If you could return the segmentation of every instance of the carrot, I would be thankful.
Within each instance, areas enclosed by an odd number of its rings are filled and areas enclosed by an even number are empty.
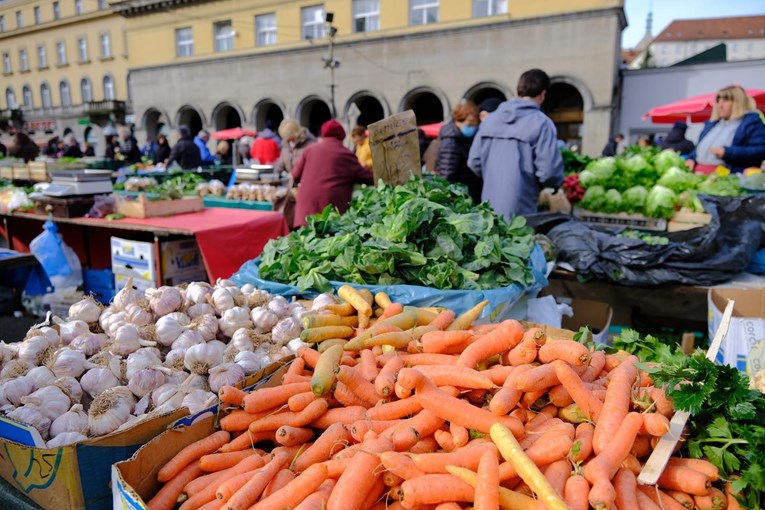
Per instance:
[[[192,496],[200,492],[209,486],[217,487],[225,480],[243,473],[257,469],[261,467],[266,463],[261,455],[250,455],[232,467],[227,469],[201,476],[191,481],[184,486],[183,492],[189,496]]]
[[[305,360],[300,357],[296,357],[289,365],[287,371],[288,374],[295,375],[302,375],[305,368]]]
[[[453,321],[446,329],[448,331],[461,330],[465,330],[469,329],[473,322],[480,316],[484,309],[489,304],[488,300],[484,300],[477,304],[473,307],[457,317]]]
[[[326,350],[320,355],[312,376],[310,388],[313,394],[317,396],[322,396],[327,394],[336,380],[335,373],[340,363],[344,351],[342,345],[336,345]]]
[[[311,466],[298,476],[276,491],[250,508],[254,510],[263,510],[268,509],[279,510],[283,508],[293,508],[304,500],[312,493],[317,490],[327,478],[328,473],[325,465],[319,463]]]
[[[338,451],[346,447],[351,439],[350,433],[347,427],[342,423],[334,423],[325,430],[315,441],[312,445],[300,453],[294,463],[294,472],[302,472],[311,465],[325,461]]]
[[[439,448],[438,444],[435,440],[434,434],[420,439],[409,449],[409,453],[414,454],[435,453]]]
[[[644,424],[640,432],[646,434],[656,437],[660,437],[669,431],[670,424],[669,423],[669,419],[665,416],[659,413],[647,413],[643,415],[644,419]]]
[[[638,486],[638,490],[648,497],[660,508],[664,510],[684,510],[684,507],[678,502],[655,486],[651,487],[645,486]],[[710,505],[712,502],[711,496],[709,499]],[[712,506],[707,510],[713,510]],[[697,510],[705,510],[700,508]]]
[[[231,452],[246,449],[252,447],[257,443],[264,441],[274,441],[274,430],[255,433],[248,432],[250,430],[246,430],[228,443],[222,446],[220,450],[222,452]]]
[[[579,407],[585,416],[594,421],[598,419],[602,410],[603,403],[592,394],[585,386],[585,384],[581,379],[574,371],[568,363],[561,362],[554,363],[556,376],[573,400]]]
[[[588,458],[589,458],[592,452],[592,441],[594,433],[594,426],[589,423],[578,424],[575,430],[575,435],[574,442],[572,446],[572,453],[571,460],[574,462],[582,462]]]
[[[377,319],[383,320],[403,312],[404,308],[404,305],[400,303],[391,303],[385,307],[383,313]]]
[[[308,425],[326,412],[329,406],[327,399],[320,398],[313,401],[301,411],[297,413],[289,411],[268,415],[261,418],[251,423],[248,429],[250,433],[255,433],[268,430],[275,430],[284,425],[289,425],[295,427],[302,427]]]
[[[199,465],[204,471],[211,472],[223,470],[234,466],[249,456],[257,454],[252,448],[248,450],[244,450],[232,452],[210,454],[202,456],[199,460]]]
[[[366,496],[375,484],[379,475],[374,474],[379,462],[378,454],[390,450],[392,446],[389,440],[382,438],[372,440],[361,443],[362,449],[358,450],[349,463],[348,467],[344,470],[331,494],[327,503],[327,510],[351,510],[364,508]]]
[[[391,345],[398,349],[402,349],[406,347],[413,338],[411,329],[404,331],[385,332],[374,335],[364,341],[364,347],[369,348],[376,345]]]
[[[291,396],[311,390],[311,383],[299,382],[300,383],[284,384],[279,386],[257,389],[243,399],[244,410],[249,413],[254,413],[285,405]]]
[[[220,510],[220,503],[216,500],[218,499],[214,499],[199,507],[198,510]]]
[[[393,304],[388,294],[383,291],[380,291],[374,294],[374,301],[378,306],[384,310],[389,306]]]
[[[262,501],[288,484],[296,478],[295,474],[289,469],[283,468],[274,476],[263,491],[259,501]]]
[[[380,397],[385,398],[393,393],[396,377],[398,372],[404,365],[402,358],[397,356],[391,358],[383,365],[374,381],[374,386],[377,393]]]
[[[600,412],[599,418],[596,425],[593,440],[594,451],[597,455],[606,448],[628,413],[631,399],[631,386],[636,376],[636,370],[626,361],[611,372],[612,377],[606,392],[606,397]]]
[[[579,366],[586,365],[590,359],[590,355],[588,349],[585,345],[573,340],[557,340],[559,341],[548,342],[540,347],[538,353],[538,358],[541,363],[549,363],[555,360],[559,360],[564,361],[574,366]]]
[[[499,505],[506,510],[525,510],[533,507],[534,503],[533,499],[525,495],[518,492],[512,491],[499,485],[498,496]],[[457,477],[471,486],[476,487],[478,480],[477,473],[469,469],[462,467],[448,464],[445,468],[448,473]]]
[[[456,448],[460,448],[464,446],[468,443],[469,439],[469,431],[465,427],[458,425],[454,423],[450,423],[450,431]]]
[[[419,477],[407,480],[402,483],[398,492],[401,503],[412,508],[418,505],[435,504],[453,501],[468,502],[473,500],[475,496],[475,489],[465,482],[451,474],[427,474]]]
[[[358,420],[367,418],[366,408],[359,406],[355,406],[351,407],[330,409],[317,419],[313,421],[310,425],[315,428],[321,429],[325,429],[337,422],[349,425]]]
[[[317,327],[332,326],[339,326],[358,327],[358,317],[354,315],[347,316],[343,316],[332,314],[308,314],[302,318],[301,322],[304,329],[312,329]]]
[[[359,318],[361,321],[362,316],[371,317],[372,313],[372,309],[369,302],[354,288],[348,285],[342,285],[337,291],[337,295],[342,299],[351,304],[355,310],[359,312],[360,317]]]
[[[374,295],[368,289],[364,288],[359,288],[358,291],[359,295],[368,303],[370,307],[375,303],[374,299]]]
[[[238,474],[226,479],[221,480],[221,483],[217,485],[216,492],[215,491],[216,497],[220,502],[226,502],[240,489],[252,478],[259,468],[257,468],[246,472]]]
[[[528,336],[528,331],[527,331],[521,341],[521,342],[502,355],[502,362],[512,366],[519,366],[531,363],[536,359],[538,347],[537,343],[533,337]]]
[[[329,497],[336,483],[337,482],[330,478],[324,481],[319,487],[317,491],[314,492],[303,500],[301,503],[294,507],[294,510],[324,510]]]
[[[185,464],[179,469],[173,473],[173,476],[160,481],[166,482],[156,495],[147,503],[147,507],[151,510],[172,510],[175,506],[184,486],[192,480],[198,477],[204,473],[197,462],[192,462]]]
[[[490,429],[490,435],[503,457],[511,464],[518,474],[529,486],[549,510],[565,509],[569,508],[556,492],[534,462],[523,452],[512,430],[497,422]]]
[[[524,332],[523,328],[519,322],[514,320],[506,320],[501,323],[500,327],[484,335],[479,337],[464,350],[457,360],[458,365],[474,368],[480,362],[494,355],[503,353],[518,344],[522,339]]]
[[[364,420],[359,420],[353,423],[350,428],[351,435],[356,441],[361,442],[366,433],[371,430],[378,434],[380,434],[389,428],[400,423],[400,420],[370,420],[366,419]]]
[[[317,343],[329,339],[338,338],[347,339],[353,336],[354,332],[354,328],[347,326],[322,326],[303,330],[300,335],[300,339],[304,342],[311,343]]]
[[[593,382],[601,373],[605,365],[606,359],[606,355],[604,351],[595,351],[590,353],[590,361],[584,373],[580,376],[583,382]]]
[[[705,474],[710,481],[714,482],[720,479],[719,469],[712,463],[705,459],[682,458],[676,457],[671,457],[666,465],[671,466],[681,466],[690,468]]]
[[[337,382],[334,389],[333,396],[339,403],[346,407],[350,407],[361,406],[365,408],[369,408],[373,405],[362,399],[357,395],[346,385],[341,382]]]
[[[452,452],[455,448],[455,444],[451,433],[447,431],[443,430],[438,430],[434,432],[434,437],[439,447],[443,450],[447,452]]]
[[[166,482],[174,477],[184,468],[188,465],[195,462],[204,455],[212,453],[219,449],[222,445],[228,442],[230,438],[230,434],[225,431],[218,431],[185,447],[161,468],[157,475],[157,480],[161,482]]]
[[[523,395],[523,393],[515,387],[516,383],[516,378],[522,373],[531,369],[531,365],[523,365],[525,366],[516,367],[505,380],[502,388],[494,394],[489,403],[489,410],[496,415],[504,415],[511,411],[518,403]]]
[[[421,338],[423,352],[428,353],[435,353],[454,352],[450,350],[456,347],[464,347],[474,335],[471,331],[462,330],[444,331],[436,329],[423,335]]]
[[[238,490],[226,501],[226,509],[231,510],[243,510],[248,508],[257,501],[268,484],[273,478],[289,461],[289,455],[281,451],[265,466],[254,472],[253,476]]]
[[[565,458],[569,453],[573,445],[573,441],[572,437],[561,433],[559,429],[554,429],[544,435],[525,451],[524,455],[537,466],[545,466],[554,462]],[[504,463],[500,469],[500,478],[504,481],[513,477],[521,475],[521,473],[517,472],[513,463]]]
[[[544,476],[549,480],[550,484],[560,497],[565,499],[564,496],[566,482],[571,473],[571,465],[566,459],[562,459],[553,462],[547,465],[544,470]]]
[[[380,436],[392,440],[395,451],[402,451],[410,449],[413,445],[417,443],[420,437],[424,438],[432,434],[443,425],[444,419],[425,409],[411,418],[401,421],[397,424],[385,430]]]
[[[639,509],[637,497],[637,480],[635,474],[631,471],[622,467],[617,472],[613,479],[613,484],[615,491],[615,501],[618,509]]]
[[[297,355],[304,360],[305,366],[311,368],[315,368],[317,362],[319,358],[319,352],[312,348],[304,346],[299,348],[297,352]]]
[[[444,502],[446,503],[437,504],[439,505],[435,506],[434,510],[462,510],[462,506],[455,502]],[[478,508],[476,507],[474,506],[474,508]]]
[[[690,468],[682,466],[671,466],[667,465],[657,481],[658,487],[674,490],[682,491],[692,495],[705,495],[711,485],[709,479],[705,474]]]
[[[380,399],[375,390],[374,385],[362,377],[360,372],[351,367],[344,366],[340,366],[337,371],[336,376],[338,380],[348,386],[351,391],[364,401],[368,403],[372,406]]]
[[[569,476],[565,482],[563,494],[564,500],[571,508],[573,510],[589,510],[588,494],[590,487],[588,481],[581,475],[576,474]]]
[[[231,404],[237,406],[241,406],[243,398],[249,393],[242,390],[232,386],[223,386],[218,390],[218,395],[221,402]]]
[[[376,356],[374,354],[371,349],[364,349],[359,353],[360,361],[358,365],[358,369],[365,380],[373,382],[377,376],[379,371],[377,364]]]
[[[488,433],[490,426],[496,423],[502,423],[520,437],[523,428],[521,423],[512,417],[495,415],[488,410],[477,408],[468,402],[451,396],[436,386],[415,369],[405,368],[399,372],[398,383],[405,387],[416,390],[416,396],[423,408],[444,419],[462,426],[484,433]]]
[[[499,505],[499,469],[497,455],[496,451],[489,450],[482,455],[479,462],[477,473],[477,483],[475,487],[474,506],[474,510],[489,510],[498,509]]]
[[[346,339],[334,338],[336,339],[328,339],[318,343],[317,348],[317,352],[320,354],[327,350],[329,348],[335,345],[339,345],[343,346],[349,341]],[[298,358],[301,359],[303,358]]]
[[[437,386],[445,386],[449,385],[464,389],[490,389],[494,388],[493,382],[481,372],[464,366],[434,365],[417,366],[417,370]]]
[[[250,413],[241,409],[237,409],[230,412],[220,420],[220,426],[223,431],[236,432],[246,430],[252,422],[276,411],[271,409],[254,413]]]
[[[423,409],[422,405],[416,397],[409,397],[409,398],[397,400],[392,402],[381,404],[366,410],[366,417],[372,420],[387,420],[403,418],[417,413]]]
[[[311,390],[307,392],[299,393],[289,398],[287,402],[287,406],[289,410],[294,412],[298,412],[302,410],[309,404],[316,399],[316,394],[315,396]]]
[[[485,440],[473,441],[464,447],[452,452],[440,452],[409,455],[415,466],[422,471],[426,473],[446,473],[446,466],[451,464],[461,466],[473,470],[477,470],[478,465],[480,458],[486,450],[495,450],[496,448],[489,442]]]
[[[276,442],[284,446],[293,446],[302,444],[310,441],[314,437],[314,432],[311,428],[292,427],[288,425],[283,425],[276,430]]]
[[[455,319],[455,314],[453,310],[445,309],[440,311],[436,316],[428,325],[434,327],[439,330],[445,330]]]
[[[728,480],[725,485],[725,493],[727,501],[727,510],[743,510],[744,507],[740,504],[736,496],[738,493],[733,491],[732,481]]]
[[[662,510],[660,506],[653,502],[653,500],[649,497],[641,490],[636,490],[636,498],[638,505],[638,510]]]
[[[693,497],[684,492],[671,490],[664,491],[668,494],[679,503],[687,510],[693,510],[694,506],[694,501]],[[725,508],[722,504],[720,508]]]

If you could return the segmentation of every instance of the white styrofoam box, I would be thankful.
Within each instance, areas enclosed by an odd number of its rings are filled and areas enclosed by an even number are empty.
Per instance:
[[[161,246],[162,271],[163,279],[172,278],[178,276],[194,276],[205,273],[204,262],[195,238],[163,242]]]
[[[149,280],[141,278],[136,278],[135,275],[118,272],[114,271],[115,291],[118,292],[124,288],[127,279],[132,276],[133,280],[132,284],[138,291],[145,292],[147,289],[158,286],[154,280]]]
[[[735,301],[732,317],[726,334],[723,340],[716,359],[717,362],[735,367],[744,372],[748,372],[751,378],[761,368],[765,359],[761,343],[765,338],[765,288],[729,288],[715,287],[708,290],[708,332],[710,342],[714,336],[722,320],[722,316],[729,299]]]
[[[137,241],[115,237],[111,237],[111,255],[112,269],[114,273],[128,274],[126,270],[131,271],[131,275],[147,280],[156,281],[156,260],[153,243]]]

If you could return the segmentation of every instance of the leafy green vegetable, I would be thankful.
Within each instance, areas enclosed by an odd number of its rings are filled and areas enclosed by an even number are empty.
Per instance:
[[[679,154],[672,149],[665,149],[655,156],[652,161],[654,167],[660,176],[664,174],[668,170],[673,167],[686,168],[685,162]]]
[[[587,166],[585,171],[590,173],[584,177],[584,180],[580,174],[580,182],[583,187],[587,188],[592,185],[606,185],[616,169],[616,158],[612,157],[605,157],[591,161]]]
[[[579,172],[585,168],[593,159],[589,156],[577,153],[567,148],[561,149],[561,154],[564,164],[564,174],[569,175],[567,174]]]
[[[691,172],[687,169],[684,170],[679,167],[672,167],[667,169],[660,179],[658,180],[657,184],[668,188],[677,193],[680,193],[684,191],[694,189],[703,179],[702,177]]]
[[[623,210],[623,201],[621,193],[615,189],[608,189],[605,194],[605,203],[603,209],[604,212],[619,212]]]
[[[421,285],[441,289],[463,289],[470,290],[500,288],[516,283],[528,287],[534,279],[528,262],[535,243],[533,233],[521,215],[508,222],[496,215],[487,202],[475,206],[464,187],[452,185],[440,178],[414,178],[405,184],[394,187],[383,184],[365,189],[351,203],[348,211],[343,216],[331,207],[307,219],[307,225],[284,237],[269,241],[264,249],[259,267],[261,277],[274,281],[296,285],[302,290],[312,288],[321,291],[330,290],[330,280],[362,284],[396,285],[401,284]]]
[[[705,212],[704,206],[701,202],[698,197],[698,192],[694,190],[688,190],[679,194],[678,199],[678,204],[681,210],[684,210],[690,212]]]
[[[632,329],[623,329],[619,335],[613,337],[613,347],[630,353],[636,355],[642,362],[677,363],[682,361],[685,356],[680,350],[677,344],[673,345],[654,336],[650,335],[641,338],[639,333]]]
[[[636,154],[626,158],[621,158],[617,159],[617,167],[619,170],[616,177],[608,184],[621,191],[625,190],[636,185],[641,185],[647,187],[651,186],[656,182],[658,175],[656,171],[649,161],[642,155]]]
[[[671,190],[663,186],[655,185],[647,194],[645,208],[645,215],[649,217],[658,218],[671,218],[675,210],[675,204],[677,200],[677,195]]]
[[[579,201],[579,206],[585,209],[596,212],[601,211],[604,209],[606,201],[605,197],[606,191],[604,187],[600,185],[595,185],[587,189],[580,202]]]
[[[699,193],[703,193],[711,195],[724,196],[737,196],[743,194],[743,193],[738,176],[734,174],[726,176],[720,176],[712,173],[707,179],[700,183],[697,188]]]
[[[647,189],[643,186],[634,186],[622,192],[622,202],[625,212],[642,213],[644,209],[645,203],[648,193]]]
[[[628,238],[639,239],[643,241],[648,244],[657,245],[665,245],[669,244],[669,239],[665,237],[653,235],[633,230],[628,229],[617,235],[620,237]]]

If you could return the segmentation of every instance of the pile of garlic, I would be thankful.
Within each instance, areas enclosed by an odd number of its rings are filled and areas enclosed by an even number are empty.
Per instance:
[[[237,383],[275,361],[294,353],[304,343],[299,340],[302,315],[312,312],[301,305],[246,285],[240,289],[232,281],[220,279],[214,286],[202,281],[175,287],[165,286],[141,292],[133,288],[130,280],[115,296],[111,304],[106,308],[88,297],[72,305],[65,320],[54,316],[42,324],[31,328],[22,343],[0,343],[0,412],[15,420],[34,426],[51,447],[69,444],[128,428],[144,420],[185,406],[195,414],[215,404],[219,387]]]

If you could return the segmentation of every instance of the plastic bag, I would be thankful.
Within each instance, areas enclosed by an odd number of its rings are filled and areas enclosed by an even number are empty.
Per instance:
[[[30,252],[36,256],[55,288],[72,287],[77,287],[83,284],[81,264],[76,254],[63,240],[58,232],[58,226],[49,220],[44,223],[44,231],[30,242]]]

